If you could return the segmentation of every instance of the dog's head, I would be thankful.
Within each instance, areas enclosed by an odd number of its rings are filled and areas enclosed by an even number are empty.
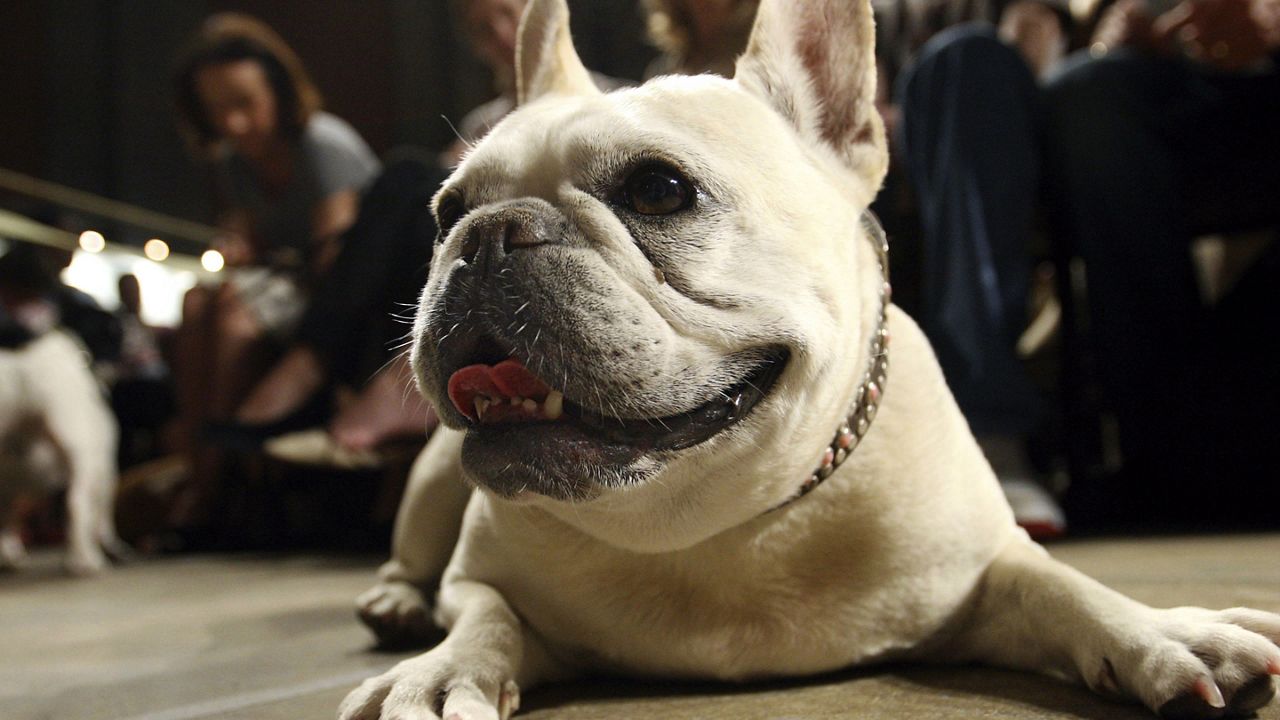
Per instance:
[[[881,280],[859,219],[882,180],[887,162],[883,129],[874,106],[873,26],[867,0],[765,0],[735,77],[663,77],[635,89],[598,93],[571,45],[565,0],[534,0],[522,21],[518,55],[519,107],[474,148],[434,200],[441,233],[415,328],[414,363],[422,390],[434,401],[445,425],[466,430],[462,467],[471,482],[506,499],[540,503],[599,537],[640,550],[684,546],[734,525],[774,505],[806,477],[856,391]]]

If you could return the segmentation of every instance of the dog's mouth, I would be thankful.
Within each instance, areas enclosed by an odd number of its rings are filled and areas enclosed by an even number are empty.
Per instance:
[[[604,415],[576,403],[528,369],[519,358],[509,357],[496,363],[476,362],[454,371],[447,380],[447,395],[454,408],[469,421],[471,431],[482,433],[528,429],[542,435],[559,427],[575,437],[585,436],[607,445],[624,445],[641,452],[681,450],[700,444],[742,421],[766,397],[785,367],[789,354],[784,348],[771,348],[758,354],[743,377],[730,385],[710,393],[712,399],[688,411],[663,417],[625,418]]]

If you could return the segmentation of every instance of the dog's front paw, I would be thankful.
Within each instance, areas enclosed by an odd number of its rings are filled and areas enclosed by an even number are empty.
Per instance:
[[[384,580],[360,595],[356,601],[357,616],[377,637],[379,645],[408,647],[425,645],[436,631],[430,617],[427,599],[419,587],[408,582]]]
[[[519,707],[519,690],[513,680],[491,670],[492,664],[485,661],[483,655],[472,657],[455,654],[444,644],[426,654],[401,662],[384,674],[367,680],[346,696],[339,709],[338,720],[507,720]]]
[[[1280,674],[1280,615],[1243,608],[1214,611],[1194,607],[1155,611],[1155,622],[1104,659],[1091,683],[1102,692],[1133,694],[1165,718],[1215,718],[1245,715],[1267,704],[1276,693],[1271,676]]]

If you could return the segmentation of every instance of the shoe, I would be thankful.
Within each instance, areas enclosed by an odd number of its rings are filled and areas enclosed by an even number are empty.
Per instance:
[[[989,434],[977,436],[978,443],[996,474],[1017,523],[1035,540],[1045,540],[1060,537],[1065,534],[1067,526],[1065,515],[1055,499],[1041,484],[1033,480],[1034,473],[1027,458],[1023,440],[1016,436]]]
[[[347,470],[370,470],[382,467],[387,459],[378,449],[356,450],[340,446],[326,429],[314,428],[307,430],[280,435],[269,439],[262,446],[265,454],[279,460],[300,465],[325,467]]]
[[[1015,520],[1035,541],[1059,538],[1065,534],[1067,526],[1065,516],[1062,510],[1050,495],[1040,484],[1030,480],[1011,478],[1001,478],[1000,483],[1009,504],[1013,511]]]
[[[276,420],[263,423],[247,423],[232,421],[209,422],[205,427],[201,437],[207,442],[233,450],[248,451],[255,451],[263,447],[264,443],[269,439],[313,427],[326,421],[331,410],[331,400],[328,393],[317,393],[296,410],[289,414]]]

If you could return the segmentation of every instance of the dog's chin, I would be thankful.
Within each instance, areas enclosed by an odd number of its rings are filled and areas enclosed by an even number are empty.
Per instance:
[[[541,404],[532,410],[515,405],[487,405],[484,413],[462,413],[456,407],[446,407],[441,419],[466,431],[462,452],[463,470],[473,483],[507,499],[520,500],[536,495],[560,501],[579,502],[591,500],[608,488],[619,488],[646,482],[679,453],[701,445],[745,420],[767,397],[786,366],[789,355],[784,349],[761,352],[759,361],[739,380],[710,394],[716,398],[690,410],[665,417],[626,419],[603,415],[564,398],[550,419]]]
[[[508,500],[525,501],[535,495],[566,502],[585,502],[597,497],[605,487],[623,487],[643,482],[659,469],[661,462],[649,452],[637,446],[601,439],[579,424],[571,421],[473,427],[467,431],[462,448],[463,470],[472,482]]]

